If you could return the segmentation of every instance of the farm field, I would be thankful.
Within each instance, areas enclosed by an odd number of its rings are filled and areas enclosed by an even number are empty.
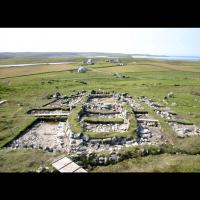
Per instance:
[[[75,69],[75,66],[68,64],[60,64],[58,65],[37,65],[33,66],[17,67],[1,67],[0,70],[0,74],[1,74],[0,78],[15,77],[20,76],[24,76],[28,75],[44,73],[58,71],[63,71]]]

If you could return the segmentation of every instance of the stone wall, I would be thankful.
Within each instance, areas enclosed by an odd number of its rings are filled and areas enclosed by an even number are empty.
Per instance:
[[[147,97],[143,96],[141,96],[140,100],[142,101],[155,111],[159,116],[166,120],[166,121],[177,134],[177,136],[183,138],[189,136],[195,136],[193,135],[199,136],[200,134],[200,128],[192,124],[188,124],[183,122],[180,123],[179,120],[180,122],[179,116],[168,107],[162,106],[158,103]]]
[[[100,166],[104,165],[105,166],[110,164],[114,164],[118,162],[122,161],[126,159],[141,157],[141,156],[156,155],[161,154],[165,152],[165,147],[161,148],[158,146],[151,146],[147,147],[143,146],[138,146],[133,149],[130,149],[126,151],[115,151],[115,150],[105,153],[97,153],[93,152],[88,154],[84,153],[80,154],[71,154],[70,158],[75,162],[86,168],[92,168],[96,166]]]

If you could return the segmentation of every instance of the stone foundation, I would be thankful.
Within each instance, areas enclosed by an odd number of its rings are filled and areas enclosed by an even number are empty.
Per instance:
[[[162,106],[158,103],[154,101],[153,100],[143,96],[139,99],[142,101],[154,110],[160,117],[164,118],[167,122],[177,134],[178,137],[182,137],[183,138],[189,136],[195,136],[200,135],[200,130],[197,126],[193,125],[189,125],[182,123],[178,123],[180,120],[175,112],[171,111],[170,108],[163,106]]]
[[[103,94],[94,92],[88,93],[84,91],[70,97],[61,100],[63,102],[68,100],[68,104],[65,105],[73,109],[80,100],[82,96],[87,95],[89,100],[83,104],[83,109],[77,117],[82,125],[83,125],[84,131],[80,133],[76,133],[72,132],[68,120],[63,121],[59,121],[57,123],[50,123],[46,121],[40,121],[32,127],[27,130],[8,146],[12,148],[37,148],[51,152],[65,152],[69,154],[89,154],[92,152],[101,152],[106,150],[110,152],[118,150],[125,147],[129,147],[146,144],[150,145],[167,143],[167,139],[166,139],[159,123],[154,120],[133,98],[126,93],[118,94],[120,93],[107,93]],[[137,138],[129,137],[117,137],[115,136],[102,139],[92,139],[87,135],[87,131],[93,131],[98,133],[103,132],[118,132],[123,133],[127,131],[130,125],[128,118],[128,114],[124,106],[125,104],[129,104],[133,110],[136,110],[135,115],[137,122]],[[114,124],[89,123],[83,122],[81,120],[84,116],[95,117],[100,119],[104,118],[107,119],[122,118],[125,122],[121,124],[114,123]]]

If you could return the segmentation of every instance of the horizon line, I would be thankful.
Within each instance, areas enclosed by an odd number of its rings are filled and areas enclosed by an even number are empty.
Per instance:
[[[160,56],[158,57],[167,56],[165,57],[170,56],[168,57],[173,56],[186,57],[184,56],[191,57],[200,57],[200,55],[180,55],[164,54],[165,55],[161,54],[157,54],[141,53],[126,53],[116,52],[118,53],[114,52],[106,52],[90,51],[84,51],[86,52],[82,51],[0,51],[1,55],[3,53],[95,53],[112,54],[116,54],[133,55],[137,55],[154,56]]]

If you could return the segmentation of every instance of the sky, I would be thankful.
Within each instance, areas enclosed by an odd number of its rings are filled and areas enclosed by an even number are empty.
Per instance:
[[[200,28],[0,28],[0,52],[108,52],[117,53],[140,54],[167,55],[188,56],[200,56]]]

